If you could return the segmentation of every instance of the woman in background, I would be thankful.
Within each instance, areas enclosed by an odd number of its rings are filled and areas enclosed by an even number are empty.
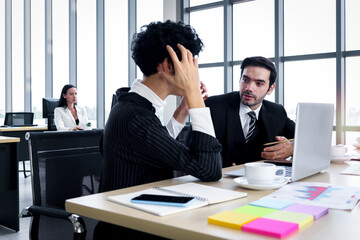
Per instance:
[[[88,121],[87,114],[84,108],[77,106],[77,90],[75,86],[70,84],[68,84],[63,87],[59,100],[59,104],[57,108],[55,108],[54,115],[54,120],[57,130],[61,131],[68,130],[82,130],[85,128]]]

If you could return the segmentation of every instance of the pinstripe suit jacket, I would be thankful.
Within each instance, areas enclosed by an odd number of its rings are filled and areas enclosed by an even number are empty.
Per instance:
[[[101,191],[106,191],[138,185],[160,180],[171,178],[173,170],[181,170],[198,178],[203,181],[214,181],[218,180],[222,177],[221,150],[221,146],[216,138],[200,132],[191,130],[187,139],[187,144],[183,145],[171,137],[166,129],[155,115],[155,110],[150,102],[136,93],[126,93],[119,96],[118,102],[112,109],[105,127],[103,146],[104,161],[101,185]]]

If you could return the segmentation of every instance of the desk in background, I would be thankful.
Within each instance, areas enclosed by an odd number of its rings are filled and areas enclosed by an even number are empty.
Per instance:
[[[19,231],[19,182],[18,173],[17,150],[17,145],[20,140],[19,138],[7,137],[0,136],[0,225],[7,227],[16,231]]]
[[[29,149],[27,141],[25,140],[25,136],[26,132],[42,132],[47,130],[47,126],[43,125],[45,126],[39,126],[19,127],[0,127],[0,136],[4,136],[15,137],[20,138],[20,141],[18,145],[17,153],[17,157],[18,161],[23,161],[23,166],[24,176],[27,177],[25,170],[25,166],[24,161],[29,160]]]
[[[114,203],[106,200],[107,196],[122,194],[141,190],[157,186],[166,186],[179,184],[198,180],[190,176],[181,177],[148,184],[93,195],[66,200],[66,210],[80,215],[142,231],[173,239],[267,239],[266,237],[216,225],[208,224],[207,217],[227,210],[231,210],[250,203],[263,197],[273,192],[275,190],[263,191],[257,191],[241,188],[229,177],[223,177],[220,182],[200,183],[203,184],[237,191],[248,192],[248,197],[236,200],[209,206],[181,213],[163,217],[160,217],[144,212]],[[358,203],[352,211],[334,210],[330,209],[329,213],[309,226],[305,227],[298,232],[287,237],[287,239],[353,239],[360,235],[359,221],[360,217],[360,208]],[[301,180],[307,182],[323,182],[340,185],[360,186],[360,176],[342,175],[338,173],[350,166],[345,163],[339,163],[330,165],[332,166],[325,172]],[[223,172],[225,172],[242,168],[242,166],[237,166],[223,169]]]

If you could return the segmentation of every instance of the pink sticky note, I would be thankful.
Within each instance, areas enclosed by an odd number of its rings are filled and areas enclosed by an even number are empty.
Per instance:
[[[308,205],[302,204],[294,204],[282,210],[286,211],[290,211],[293,212],[309,214],[313,215],[315,220],[328,213],[328,208],[317,206]]]
[[[298,224],[276,220],[263,218],[259,218],[242,226],[242,230],[246,232],[249,232],[277,238],[283,238],[297,230],[298,230]]]

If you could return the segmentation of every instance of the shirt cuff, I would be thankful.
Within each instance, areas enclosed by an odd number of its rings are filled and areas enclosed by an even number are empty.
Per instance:
[[[189,113],[191,118],[191,122],[193,131],[197,131],[202,132],[209,135],[213,137],[215,137],[215,133],[210,113],[210,109],[207,107],[203,107],[205,108],[195,108],[189,109]]]
[[[185,124],[180,123],[173,118],[175,117],[171,117],[171,118],[166,126],[167,129],[171,137],[173,137],[175,140],[176,138],[183,128],[184,128]]]

